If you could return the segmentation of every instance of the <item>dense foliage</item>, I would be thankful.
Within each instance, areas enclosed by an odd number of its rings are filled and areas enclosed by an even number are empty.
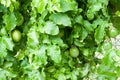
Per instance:
[[[115,37],[119,33],[116,29],[111,22],[111,14],[108,13],[113,9],[108,9],[109,0],[0,0],[0,80],[117,80],[120,76],[120,51],[112,47],[112,43],[110,41],[110,37]],[[115,4],[110,4],[113,5]]]

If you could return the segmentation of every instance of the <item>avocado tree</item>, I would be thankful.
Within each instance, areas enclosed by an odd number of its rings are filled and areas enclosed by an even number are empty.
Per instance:
[[[114,25],[111,18],[112,18],[113,14],[109,14],[113,7],[111,7],[111,1],[107,0],[0,0],[0,80],[115,80],[119,79],[120,75],[120,51],[112,46],[110,40],[118,35],[119,31]]]

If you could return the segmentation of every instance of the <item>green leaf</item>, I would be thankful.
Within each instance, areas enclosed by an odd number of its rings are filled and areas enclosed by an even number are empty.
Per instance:
[[[60,75],[59,73],[58,80],[66,80],[66,76],[65,75],[61,73]]]
[[[61,13],[55,13],[57,14],[53,14],[48,18],[51,20],[55,23],[59,25],[67,26],[71,26],[71,21],[69,17],[68,16],[68,15]]]
[[[79,39],[75,39],[74,42],[75,45],[79,47],[84,47],[84,43],[82,41],[81,43]]]
[[[72,56],[68,61],[68,65],[73,68],[75,63],[74,62]]]
[[[99,0],[99,1],[107,6],[109,2],[109,0]],[[112,0],[110,0],[110,1],[111,1]],[[116,0],[116,1],[117,1],[118,0]]]
[[[89,8],[91,8],[91,12],[95,12],[100,10],[102,8],[102,4],[99,2],[97,3],[96,3]]]
[[[29,48],[22,53],[21,51],[18,55],[18,57],[16,54],[16,56],[19,60],[20,54],[23,54],[25,58],[25,54],[27,56],[30,64],[26,64],[25,67],[26,69],[30,69],[30,70],[34,69],[38,69],[38,68],[42,67],[47,64],[47,61],[46,48],[47,50],[46,46],[42,45],[40,47],[38,46],[31,48]]]
[[[116,17],[112,16],[111,19],[113,26],[119,30],[120,30],[120,26],[119,28],[120,25],[119,21],[120,19],[120,17]]]
[[[109,79],[116,80],[117,76],[115,72],[115,69],[109,66],[110,65],[105,65],[101,64],[98,68],[97,70],[98,74],[98,78],[107,79],[105,78]]]
[[[15,15],[17,20],[16,23],[17,21],[17,26],[21,26],[22,25],[24,20],[23,15],[19,12],[15,12]]]
[[[82,30],[81,27],[82,26],[75,25],[73,29],[72,34],[73,38],[79,38]]]
[[[4,68],[8,68],[12,67],[13,63],[11,62],[5,62],[4,64]]]
[[[31,6],[37,8],[37,10],[41,15],[43,13],[47,4],[48,0],[32,0]]]
[[[0,73],[1,71],[0,75],[0,79],[5,80],[8,78],[11,79],[12,78],[16,78],[14,77],[18,76],[11,71],[5,70],[1,68],[0,69]]]
[[[70,11],[71,10],[75,10],[73,9],[77,8],[77,3],[75,1],[67,0],[60,0],[60,4],[62,11],[63,12]]]
[[[61,38],[57,37],[50,37],[52,43],[56,45],[63,46],[64,46],[63,40]]]
[[[7,31],[11,31],[15,28],[17,23],[16,22],[16,18],[14,14],[15,13],[11,13],[9,14],[5,14],[3,17],[3,21],[5,25],[5,27]]]
[[[87,13],[87,17],[89,20],[93,20],[94,18],[94,13],[88,11]]]
[[[113,4],[116,10],[120,10],[120,6],[119,3],[120,1],[118,0],[110,0],[110,4],[111,2],[112,6]]]
[[[104,42],[102,47],[103,47],[104,50],[108,50],[112,49],[112,43],[110,42]]]
[[[33,51],[36,52],[34,58],[33,62],[36,63],[38,63],[40,65],[41,64],[46,65],[47,63],[46,48],[45,46],[41,46],[39,50]]]
[[[5,0],[0,0],[1,4],[2,4],[6,7],[10,7],[11,3],[11,1],[10,0],[4,1]]]
[[[49,47],[48,45],[47,52],[47,53],[50,57],[55,63],[60,63],[62,58],[61,57],[61,52],[59,46],[54,45],[50,45]]]
[[[92,24],[92,25],[94,29],[98,27],[99,24],[100,26],[103,22],[103,20],[99,18],[98,18],[94,20]]]
[[[78,80],[78,77],[76,76],[79,76],[79,69],[74,69],[71,73],[71,79],[74,80]]]
[[[83,26],[84,20],[83,22],[83,17],[80,15],[75,18],[76,23],[82,24]]]
[[[6,44],[2,41],[4,41],[3,38],[0,37],[0,57],[2,57],[2,58],[6,56],[7,56]]]
[[[45,24],[44,29],[45,33],[52,35],[57,35],[59,33],[59,29],[58,26],[56,26],[53,22],[49,21],[48,20]]]
[[[7,32],[4,26],[2,29],[1,27],[0,35],[5,36],[7,35]]]
[[[15,57],[19,60],[23,60],[23,59],[25,56],[24,50],[20,50],[16,53]]]
[[[56,12],[61,12],[60,0],[51,0],[53,1],[49,0],[48,1],[47,9],[51,12],[58,11]]]
[[[88,33],[86,29],[84,28],[82,28],[81,32],[82,30],[81,34],[81,38],[80,36],[81,40],[84,40],[88,35]]]
[[[4,44],[6,44],[6,48],[9,50],[13,51],[14,44],[11,38],[4,37]]]
[[[89,21],[85,20],[84,22],[84,26],[87,31],[89,32],[93,31],[93,29],[92,25]]]
[[[99,26],[98,27],[95,31],[94,38],[95,36],[95,40],[97,43],[98,44],[103,41],[103,39],[105,35],[105,29],[108,25],[109,24],[105,21],[103,21],[103,23]]]
[[[85,48],[87,49],[82,49],[82,53],[83,55],[88,57],[89,55],[90,57],[90,53],[89,49]]]
[[[93,4],[97,3],[97,0],[88,0],[88,4]]]
[[[89,63],[86,63],[84,67],[82,69],[81,74],[82,72],[82,77],[86,76],[88,74],[90,67],[89,69],[90,65]]]
[[[39,20],[42,22],[41,20],[43,19],[47,16],[48,12],[48,10],[46,10],[42,13],[41,18],[43,18]]]
[[[97,43],[98,44],[103,40],[105,32],[105,27],[104,26],[100,26],[96,29],[95,34],[95,40]]]
[[[35,79],[36,80],[45,80],[45,77],[44,72],[40,72],[39,70],[33,70],[28,72],[28,77],[24,78],[27,80]]]
[[[7,12],[7,8],[2,4],[0,4],[0,12]]]
[[[28,40],[27,41],[28,45],[33,46],[37,46],[35,45],[39,44],[39,39],[38,41],[39,36],[35,29],[36,26],[33,26],[30,30],[27,35]]]

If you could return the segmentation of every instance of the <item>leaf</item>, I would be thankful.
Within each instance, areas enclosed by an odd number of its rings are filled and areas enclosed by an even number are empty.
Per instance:
[[[82,30],[81,27],[82,26],[77,25],[79,26],[75,25],[72,31],[72,34],[73,38],[79,38]]]
[[[53,1],[49,0],[48,2],[47,9],[51,12],[58,11],[56,12],[61,12],[60,0],[51,0]]]
[[[113,24],[113,26],[119,30],[120,30],[120,26],[119,28],[120,24],[119,22],[120,18],[120,17],[111,17],[111,20]]]
[[[79,39],[75,39],[74,42],[75,45],[79,47],[84,47],[84,43],[82,41],[81,43]]]
[[[61,52],[59,46],[54,45],[50,45],[49,47],[48,45],[47,52],[47,53],[50,57],[55,63],[60,63],[62,58],[61,57]]]
[[[38,63],[40,66],[41,64],[46,65],[47,64],[47,60],[46,51],[46,46],[41,46],[39,50],[36,50],[33,52],[35,55],[33,61],[34,63]],[[35,52],[36,53],[34,53],[34,52]]]
[[[100,10],[102,8],[102,4],[99,2],[97,3],[96,3],[89,8],[91,8],[91,12],[95,12]]]
[[[11,31],[16,27],[17,21],[16,23],[16,18],[14,14],[15,13],[11,13],[9,14],[5,14],[3,17],[3,21],[7,30],[7,31]]]
[[[115,68],[114,70],[115,67],[111,67],[108,65],[101,64],[98,68],[97,70],[98,74],[98,78],[107,79],[105,78],[109,79],[116,80],[117,76],[115,72]]]
[[[1,4],[2,4],[6,7],[10,7],[11,3],[11,2],[12,1],[8,0],[7,1],[1,0]]]
[[[50,37],[51,42],[56,45],[63,46],[64,44],[62,39],[58,37]]]
[[[118,0],[110,0],[110,2],[114,7],[114,9],[119,10],[120,10],[120,6],[119,3],[120,1]]]
[[[86,63],[81,72],[82,73],[82,77],[86,76],[88,73],[90,69],[89,66],[90,68],[90,64],[88,63]]]
[[[61,73],[60,75],[59,73],[58,80],[66,80],[66,76],[65,75]]]
[[[104,51],[104,58],[102,59],[102,63],[100,64],[97,70],[98,74],[99,72],[99,78],[101,76],[105,76],[103,78],[107,77],[105,78],[110,79],[116,80],[116,78],[117,78],[119,73],[118,69],[120,58],[117,54],[116,50],[114,49],[108,49],[110,50]]]
[[[88,0],[88,4],[93,4],[97,3],[97,0]]]
[[[3,6],[5,5],[1,4],[0,5],[0,12],[7,12],[7,8]]]
[[[34,70],[30,71],[27,73],[28,75],[29,76],[24,79],[28,80],[34,79],[37,80],[45,80],[45,77],[44,72],[40,72],[39,70]]]
[[[77,3],[75,1],[67,0],[60,0],[60,4],[62,11],[63,12],[70,11],[71,10],[75,10],[73,9],[77,8]]]
[[[39,44],[39,39],[38,41],[39,36],[35,29],[36,26],[33,26],[30,30],[27,35],[27,40],[28,38],[27,43],[27,44],[31,46],[35,46]]]
[[[14,43],[13,43],[11,38],[3,37],[4,43],[5,45],[6,43],[6,48],[9,50],[13,51]]]
[[[41,18],[43,19],[40,19],[40,20],[44,19],[47,15],[48,14],[48,10],[46,10],[42,13]],[[41,22],[42,22],[42,21],[41,20]]]
[[[57,14],[53,14],[48,18],[51,20],[55,23],[59,25],[67,26],[71,26],[71,21],[69,17],[65,14],[61,13],[55,13]]]
[[[53,22],[49,21],[48,20],[45,24],[44,29],[45,33],[52,35],[57,35],[59,33],[59,29],[58,26],[56,26]]]
[[[4,42],[3,38],[0,37],[0,57],[2,57],[2,58],[6,56],[7,56],[6,44],[4,44],[3,40]]]
[[[16,19],[17,25],[17,26],[21,26],[23,23],[24,19],[22,14],[18,12],[15,12],[15,14],[17,21]]]
[[[105,28],[102,26],[103,27],[99,26],[96,30],[95,33],[95,40],[97,43],[98,44],[103,40],[105,32]]]
[[[92,25],[89,21],[85,20],[84,21],[84,25],[85,29],[89,32],[93,31],[93,29]]]
[[[25,58],[25,53],[24,52],[26,51],[22,50],[18,50],[20,51],[17,51],[16,55],[13,57],[15,57],[19,60],[17,61],[23,60],[24,56]]]
[[[37,10],[41,15],[43,13],[47,4],[48,0],[32,0],[31,6],[32,6],[38,9]]]
[[[109,0],[99,0],[102,3],[106,5],[108,5],[109,2]],[[112,1],[110,0],[110,1]],[[117,0],[116,1],[117,1]]]
[[[26,62],[22,62],[24,63],[22,64],[25,69],[31,69],[29,70],[37,69],[41,67],[42,67],[47,64],[47,59],[46,50],[46,46],[42,45],[40,47],[38,46],[34,47],[30,48],[32,47],[27,47],[28,49],[21,54],[25,54],[24,57],[24,59],[27,55],[29,63],[30,64],[26,64]],[[19,56],[16,56],[18,59],[20,55],[17,55]]]
[[[82,53],[83,55],[88,57],[89,56],[92,54],[90,53],[89,49],[85,48],[87,49],[82,49]]]
[[[82,28],[81,32],[82,30],[81,34],[81,38],[80,36],[81,40],[84,40],[88,35],[88,33],[86,29],[84,28]]]
[[[82,24],[83,26],[84,20],[83,22],[83,17],[80,15],[75,18],[76,23]]]
[[[1,27],[0,34],[0,35],[4,36],[8,35],[6,30],[4,26],[2,29]]]
[[[12,67],[13,63],[11,62],[5,62],[4,64],[4,68],[8,68]]]
[[[100,26],[103,22],[103,20],[99,18],[97,18],[97,19],[93,21],[92,25],[94,29],[98,27],[99,24]]]
[[[18,75],[15,74],[11,71],[5,70],[1,68],[0,69],[0,73],[1,71],[0,75],[0,79],[5,80],[8,78],[14,78]]]
[[[79,76],[79,69],[76,69],[72,71],[71,74],[71,79],[74,80],[78,80],[78,77],[76,76]]]
[[[103,21],[103,22],[95,31],[95,35],[94,33],[95,40],[97,43],[98,45],[101,41],[102,42],[103,39],[105,35],[105,29],[108,25],[109,24],[105,21]]]

